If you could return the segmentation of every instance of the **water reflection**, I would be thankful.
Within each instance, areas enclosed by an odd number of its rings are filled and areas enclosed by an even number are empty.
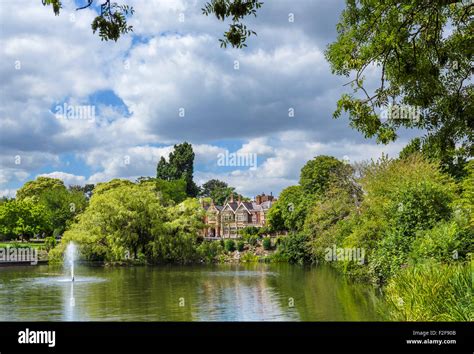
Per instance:
[[[360,321],[384,319],[375,311],[378,306],[383,309],[383,304],[373,289],[365,285],[351,284],[328,267],[306,268],[287,265],[225,265],[182,267],[177,266],[120,268],[78,267],[76,282],[66,281],[62,275],[62,270],[47,266],[0,268],[0,320],[9,321],[27,320],[68,321],[225,321]]]

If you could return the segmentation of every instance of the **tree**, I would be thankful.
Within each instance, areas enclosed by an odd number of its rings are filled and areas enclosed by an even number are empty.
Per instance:
[[[49,221],[47,222],[51,229],[42,229],[43,232],[51,233],[54,231],[61,234],[65,229],[70,221],[79,213],[85,209],[87,202],[86,197],[83,192],[75,188],[66,189],[62,180],[48,177],[38,177],[36,180],[27,182],[17,191],[17,200],[22,201],[29,200],[34,203],[40,204],[44,206],[44,212]]]
[[[76,185],[72,185],[68,187],[69,191],[74,192],[79,192],[83,193],[86,198],[89,199],[92,195],[95,185],[93,184],[85,184],[84,186]]]
[[[241,48],[246,46],[245,42],[248,37],[257,34],[253,31],[248,29],[242,22],[245,17],[252,15],[256,17],[257,10],[264,4],[257,0],[213,0],[206,3],[202,11],[205,16],[214,14],[218,20],[224,21],[229,17],[232,21],[228,31],[224,33],[224,39],[220,39],[221,46],[225,47],[229,44],[234,47]],[[134,12],[133,7],[112,3],[111,0],[100,0],[100,14],[96,16],[91,25],[93,32],[99,31],[99,35],[101,39],[106,41],[111,40],[117,41],[123,34],[133,31],[133,27],[127,24],[127,17],[132,16]],[[52,6],[55,15],[59,15],[62,5],[61,0],[41,0],[44,6]],[[81,10],[90,7],[94,4],[94,0],[87,0],[84,6],[79,7],[75,10]]]
[[[187,185],[185,180],[181,179],[173,180],[169,181],[161,179],[156,179],[156,187],[159,194],[163,197],[165,201],[172,201],[177,204],[181,203],[187,198],[186,187]]]
[[[323,193],[329,184],[331,177],[338,173],[338,170],[342,170],[344,166],[342,162],[331,156],[327,156],[321,155],[307,162],[301,170],[300,179],[300,185],[306,193],[317,195]]]
[[[432,139],[413,138],[403,149],[398,156],[403,159],[413,154],[417,154],[421,153],[425,158],[439,162],[441,169],[458,180],[462,179],[466,175],[466,171],[465,167],[467,162],[468,157],[464,149],[457,149],[454,145],[444,150],[440,149],[440,146]]]
[[[38,203],[42,204],[46,207],[46,212],[52,226],[52,230],[59,234],[63,232],[76,215],[80,213],[86,208],[87,202],[85,195],[79,191],[69,191],[65,189],[50,190],[42,192],[38,197]]]
[[[202,185],[200,195],[202,197],[208,197],[212,199],[215,204],[219,205],[223,205],[228,198],[232,195],[237,199],[239,195],[235,192],[235,188],[230,186],[226,183],[217,179],[211,179]]]
[[[185,142],[181,144],[174,145],[174,151],[169,154],[169,163],[162,156],[157,166],[157,178],[162,180],[169,181],[184,179],[186,182],[186,192],[188,196],[195,197],[198,195],[199,189],[193,180],[193,174],[194,168],[193,164],[195,155],[191,144]]]
[[[4,235],[7,239],[10,239],[19,237],[28,239],[40,233],[51,229],[50,221],[48,217],[46,207],[43,205],[35,202],[30,198],[23,200],[10,200],[0,205],[0,234]]]
[[[50,255],[53,260],[59,260],[68,243],[73,241],[78,244],[81,254],[85,259],[103,261],[125,261],[132,258],[136,260],[143,259],[151,263],[170,262],[178,262],[183,263],[196,260],[197,254],[197,242],[199,234],[203,226],[204,211],[196,199],[188,199],[179,204],[169,206],[162,204],[162,199],[157,196],[155,183],[126,183],[118,184],[114,179],[109,187],[107,183],[101,184],[101,192],[93,195],[85,212],[78,217],[78,222],[74,224],[65,232],[60,245],[52,251]]]
[[[95,188],[94,191],[94,195],[102,194],[110,190],[121,187],[126,186],[130,186],[134,183],[128,180],[120,179],[114,179],[106,183],[98,183]]]
[[[48,191],[55,191],[66,190],[66,188],[63,181],[59,179],[47,177],[39,177],[35,180],[26,182],[17,192],[15,197],[19,200],[22,200],[28,197],[39,197],[43,192]]]
[[[269,211],[268,220],[271,229],[277,231],[284,231],[282,230],[292,231],[301,230],[304,224],[307,212],[312,202],[313,196],[305,193],[301,186],[297,185],[298,186],[290,186],[282,191],[278,199]]]
[[[358,1],[350,0],[347,4],[337,28],[339,34],[337,40],[329,46],[326,55],[334,74],[345,76],[355,75],[351,83],[353,93],[341,95],[334,117],[339,118],[343,111],[348,113],[351,125],[369,137],[375,136],[381,143],[387,143],[396,139],[396,132],[400,127],[426,129],[426,135],[421,141],[437,148],[443,160],[452,155],[457,145],[461,146],[462,153],[472,157],[473,144],[474,91],[472,81],[472,64],[473,58],[472,43],[474,39],[473,3],[460,0],[417,0],[409,1],[391,0],[382,2],[377,0]],[[379,67],[380,84],[371,92],[365,82],[366,69]],[[380,108],[391,115],[385,122],[381,117]]]

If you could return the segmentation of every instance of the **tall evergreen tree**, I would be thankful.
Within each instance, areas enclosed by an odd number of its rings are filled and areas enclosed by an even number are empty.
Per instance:
[[[194,160],[195,155],[191,144],[185,142],[181,144],[174,145],[174,151],[170,153],[168,162],[162,156],[157,166],[157,178],[167,181],[172,181],[182,179],[186,180],[186,194],[191,197],[195,197],[199,194],[199,189],[193,180]]]

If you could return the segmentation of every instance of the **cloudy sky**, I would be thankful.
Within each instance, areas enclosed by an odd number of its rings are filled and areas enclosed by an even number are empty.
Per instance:
[[[395,157],[409,139],[408,134],[401,134],[399,140],[387,146],[379,145],[350,128],[346,117],[334,121],[332,116],[338,97],[349,88],[342,86],[350,80],[332,75],[324,57],[325,48],[336,36],[335,28],[344,0],[267,0],[256,18],[246,22],[259,35],[250,39],[245,50],[220,48],[218,40],[227,28],[227,24],[202,15],[203,0],[119,0],[134,7],[135,13],[130,21],[135,31],[116,42],[104,42],[91,32],[90,23],[96,15],[94,8],[75,12],[77,5],[87,1],[64,0],[61,15],[55,17],[51,7],[43,7],[40,0],[0,0],[0,195],[12,196],[24,182],[43,175],[61,178],[68,184],[98,183],[118,177],[131,179],[155,175],[158,158],[168,155],[174,144],[186,141],[192,143],[196,154],[195,179],[199,185],[211,178],[223,179],[245,195],[252,196],[261,192],[278,194],[282,188],[297,183],[300,169],[306,161],[322,153],[355,161],[381,157],[382,152]],[[219,157],[226,153],[257,157],[257,165],[231,166],[218,163]],[[75,112],[61,115],[61,109],[73,107]]]

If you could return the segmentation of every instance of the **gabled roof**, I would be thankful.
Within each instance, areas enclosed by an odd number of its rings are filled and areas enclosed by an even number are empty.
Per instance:
[[[238,207],[237,209],[240,209],[242,207],[246,209],[248,213],[251,213],[252,209],[253,211],[252,203],[248,202],[241,202]]]
[[[231,210],[235,213],[235,212],[238,207],[238,203],[232,202],[234,203],[226,203],[222,210],[223,211],[225,211],[227,208]]]
[[[222,206],[216,205],[212,205],[210,206],[206,207],[208,208],[204,208],[207,210],[216,208],[215,209],[220,212],[223,208]]]

